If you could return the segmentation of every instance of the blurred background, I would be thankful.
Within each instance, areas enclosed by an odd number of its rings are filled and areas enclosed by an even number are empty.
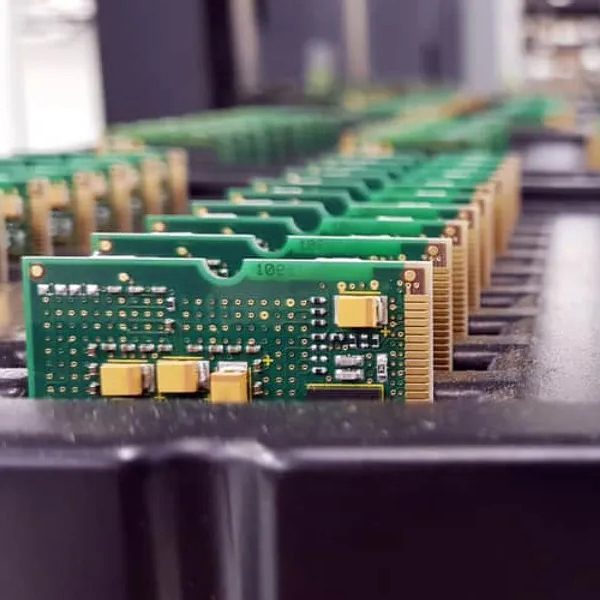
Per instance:
[[[100,0],[0,0],[0,153],[60,150],[95,145],[108,124],[181,114],[248,103],[324,102],[343,86],[387,85],[413,87],[425,84],[455,85],[471,92],[491,94],[513,90],[558,91],[580,97],[593,96],[600,80],[600,3],[596,0],[302,0]]]

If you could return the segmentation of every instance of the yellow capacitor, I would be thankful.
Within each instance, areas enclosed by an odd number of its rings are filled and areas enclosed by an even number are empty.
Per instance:
[[[199,382],[198,366],[196,361],[182,360],[159,360],[156,365],[157,379],[157,392],[165,394],[188,394],[198,392]]]
[[[143,365],[140,363],[106,363],[100,366],[100,394],[103,396],[142,396],[144,387],[143,384]]]
[[[338,327],[357,328],[375,328],[378,324],[378,296],[358,296],[343,295],[335,297],[335,322]]]
[[[246,371],[216,371],[211,373],[210,380],[210,402],[215,403],[235,403],[240,404],[249,402],[248,387],[248,376]]]

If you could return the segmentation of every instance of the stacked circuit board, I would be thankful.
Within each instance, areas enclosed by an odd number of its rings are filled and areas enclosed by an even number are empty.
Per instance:
[[[190,201],[188,214],[156,214],[148,210],[143,222],[146,233],[96,231],[91,237],[91,257],[30,257],[23,260],[30,392],[33,396],[63,399],[132,397],[142,399],[186,398],[217,403],[335,399],[419,402],[434,400],[433,371],[452,371],[454,343],[468,336],[468,317],[479,309],[481,292],[488,286],[495,257],[504,251],[519,214],[519,161],[513,156],[486,150],[430,156],[416,152],[393,153],[384,145],[349,146],[344,140],[341,152],[284,172],[279,178],[254,180],[247,188],[231,188],[224,198]]]
[[[205,259],[115,258],[29,258],[24,261],[30,337],[37,341],[29,347],[32,395],[75,399],[85,396],[181,397],[206,398],[213,402],[245,402],[262,399],[317,399],[334,395],[351,399],[423,401],[432,397],[431,265],[425,262],[365,261],[244,260],[235,278],[220,278],[211,272]]]

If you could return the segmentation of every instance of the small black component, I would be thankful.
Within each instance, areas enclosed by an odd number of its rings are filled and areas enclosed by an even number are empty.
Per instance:
[[[316,386],[308,385],[306,399],[310,401],[336,400],[337,401],[381,401],[383,392],[381,386],[377,385],[335,384]]]

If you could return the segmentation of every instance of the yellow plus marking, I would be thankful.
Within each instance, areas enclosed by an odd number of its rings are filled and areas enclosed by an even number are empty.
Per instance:
[[[384,337],[388,337],[390,335],[391,331],[386,325],[381,331]]]
[[[265,366],[269,367],[274,361],[269,355],[265,355],[262,360],[265,365]]]

